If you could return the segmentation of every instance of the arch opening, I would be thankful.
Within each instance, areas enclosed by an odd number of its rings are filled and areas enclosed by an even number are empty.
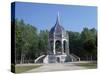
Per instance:
[[[56,54],[61,54],[62,53],[61,50],[62,52],[61,45],[61,41],[57,40],[55,43],[55,46]]]
[[[66,53],[67,45],[67,43],[64,39],[63,43],[64,53]]]

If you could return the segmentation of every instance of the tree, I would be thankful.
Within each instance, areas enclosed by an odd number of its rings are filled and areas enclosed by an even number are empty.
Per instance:
[[[96,58],[97,53],[96,55],[97,48],[96,50],[97,46],[96,45],[96,35],[97,37],[96,33],[96,29],[93,28],[93,29],[84,28],[82,32],[81,33],[81,38],[82,44],[84,51],[83,49],[84,54],[87,58],[88,60],[92,59],[92,56],[95,55],[94,57]]]
[[[70,31],[68,32],[69,34],[69,45],[70,53],[73,53],[77,55],[78,56],[82,56],[80,55],[81,47],[80,34],[79,32],[74,32]]]
[[[29,24],[27,24],[22,20],[20,20],[16,19],[15,22],[15,43],[16,47],[15,45],[16,49],[15,47],[16,51],[16,60],[17,62],[15,63],[23,63],[30,62],[30,60],[34,60],[31,62],[35,62],[33,61],[38,57],[43,54],[46,54],[47,53],[48,45],[48,31],[46,30],[42,30],[39,32],[37,32],[37,28]]]
[[[91,60],[92,60],[92,56],[96,53],[94,53],[94,49],[96,49],[95,42],[93,39],[90,39],[85,41],[83,47],[84,45],[84,48],[89,56],[91,56]]]
[[[39,50],[41,50],[40,54],[41,53],[40,55],[45,54],[47,54],[48,46],[48,31],[46,30],[41,30],[39,34]]]
[[[37,53],[35,53],[38,47],[38,40],[37,39],[38,37],[36,28],[28,24],[25,24],[23,20],[19,21],[20,20],[15,20],[15,34],[16,40],[15,38],[16,48],[16,60],[22,62],[20,63],[24,63],[24,60],[33,59],[34,61],[35,55]]]
[[[49,48],[48,47],[48,36],[49,34],[48,30],[40,30],[40,32],[38,32],[37,28],[32,25],[28,24],[26,24],[23,20],[19,20],[17,18],[15,21],[15,43],[16,59],[16,63],[23,63],[34,62],[35,59],[41,55],[45,54],[46,55]],[[68,31],[69,35],[69,45],[70,53],[74,53],[75,54],[78,56],[83,59],[87,59],[84,57],[88,57],[93,59],[95,59],[91,57],[95,57],[96,60],[97,54],[97,32],[95,28],[90,29],[86,28],[85,27],[81,33],[77,32]]]
[[[68,31],[69,35],[69,45],[70,53],[73,53],[81,58],[81,60],[86,60],[86,59],[90,60],[91,59],[96,60],[97,58],[97,32],[95,28],[90,29],[86,28],[83,28],[82,32],[81,33],[77,32]]]

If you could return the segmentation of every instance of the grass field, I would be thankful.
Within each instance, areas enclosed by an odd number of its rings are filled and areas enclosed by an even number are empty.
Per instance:
[[[79,63],[78,66],[80,66],[85,67],[89,69],[93,69],[97,68],[97,63]]]
[[[19,66],[15,66],[15,73],[22,73],[32,69],[34,69],[43,65],[38,65],[34,64],[36,65],[28,65],[24,66],[26,65],[21,66],[23,65]]]
[[[12,71],[15,73],[23,73],[29,70],[37,68],[43,65],[41,64],[21,64],[17,65],[12,65]],[[89,63],[85,62],[87,63],[76,63],[76,66],[79,66],[84,67],[88,69],[96,69],[97,67],[97,63]]]

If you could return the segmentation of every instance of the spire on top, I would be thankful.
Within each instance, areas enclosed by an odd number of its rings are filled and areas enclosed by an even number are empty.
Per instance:
[[[58,12],[58,19],[59,17],[59,10]]]
[[[59,10],[57,16],[56,24],[59,24]]]

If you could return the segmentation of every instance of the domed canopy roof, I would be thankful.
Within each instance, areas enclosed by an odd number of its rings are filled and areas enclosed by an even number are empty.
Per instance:
[[[54,32],[59,33],[60,31],[60,33],[64,31],[64,28],[60,25],[59,20],[59,14],[58,14],[55,26],[52,27],[49,33],[53,34]]]

